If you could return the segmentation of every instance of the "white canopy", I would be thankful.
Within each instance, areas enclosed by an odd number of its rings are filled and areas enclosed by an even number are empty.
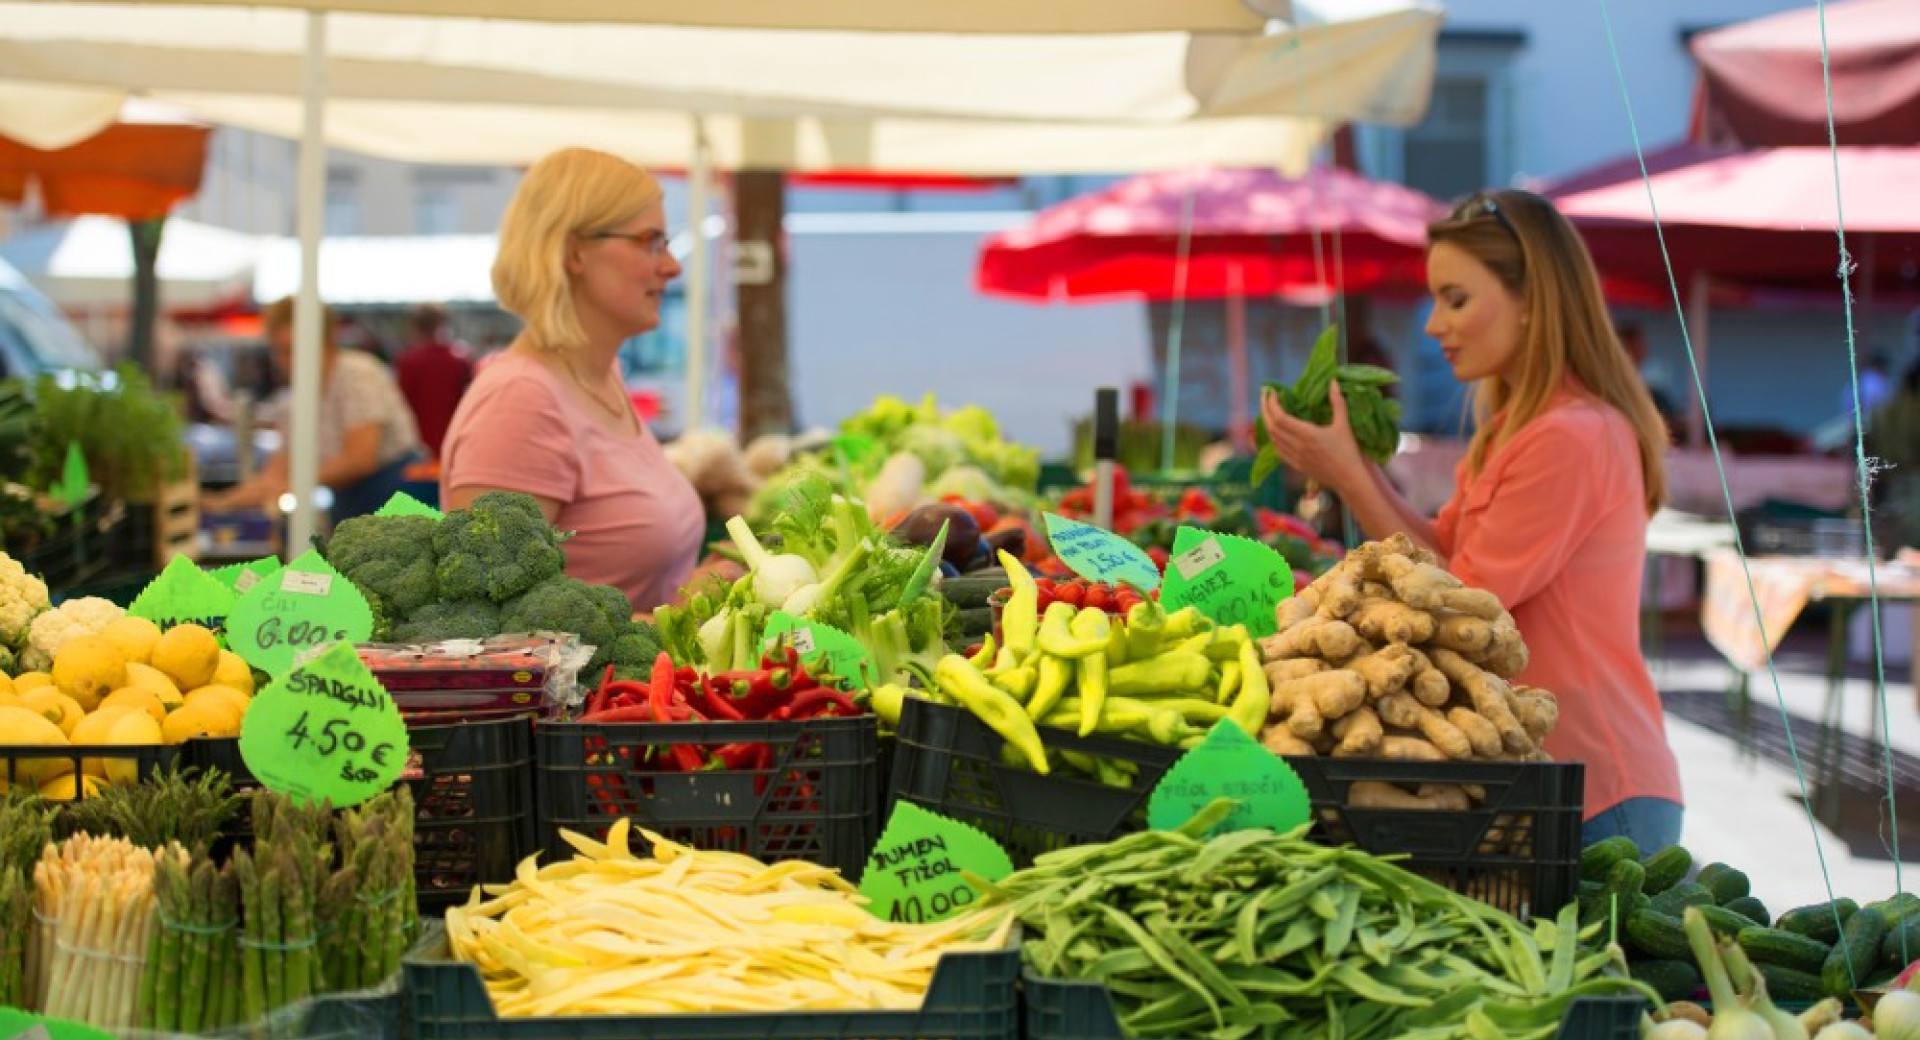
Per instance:
[[[43,293],[60,306],[80,309],[125,307],[128,301],[128,285],[134,273],[132,244],[126,222],[109,217],[87,216],[12,236],[0,244],[0,257],[27,276]],[[162,296],[170,307],[188,309],[208,308],[245,297],[253,283],[261,241],[257,237],[181,219],[168,220],[156,263]]]

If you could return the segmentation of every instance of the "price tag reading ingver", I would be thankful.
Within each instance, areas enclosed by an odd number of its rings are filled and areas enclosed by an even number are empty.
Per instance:
[[[379,794],[398,780],[410,756],[407,729],[391,696],[367,668],[350,642],[336,642],[316,657],[275,680],[251,702],[242,722],[240,748],[244,762],[266,787],[306,801],[328,801],[337,806],[352,806]]]

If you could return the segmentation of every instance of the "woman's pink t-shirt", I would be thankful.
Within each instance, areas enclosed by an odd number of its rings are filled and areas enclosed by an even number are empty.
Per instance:
[[[596,425],[575,406],[556,374],[533,359],[505,351],[483,367],[453,416],[442,451],[441,494],[466,486],[499,487],[560,501],[555,527],[574,534],[565,544],[568,573],[586,582],[622,588],[637,611],[649,612],[669,601],[690,576],[703,541],[705,518],[701,499],[643,424],[638,436],[622,437]]]
[[[1438,515],[1435,538],[1453,573],[1469,585],[1493,591],[1510,610],[1530,651],[1530,665],[1515,681],[1557,694],[1561,717],[1545,747],[1556,760],[1585,762],[1585,815],[1589,818],[1630,798],[1651,797],[1682,801],[1677,762],[1667,742],[1662,705],[1639,648],[1639,615],[1647,520],[1643,475],[1635,432],[1624,415],[1569,384],[1542,413],[1486,459],[1480,476],[1472,478],[1463,459],[1456,472],[1456,493]]]

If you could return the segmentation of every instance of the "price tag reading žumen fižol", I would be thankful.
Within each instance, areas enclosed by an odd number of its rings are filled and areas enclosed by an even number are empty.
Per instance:
[[[373,620],[367,603],[352,583],[341,578],[316,552],[308,551],[284,569],[262,580],[240,597],[228,617],[228,641],[231,648],[253,666],[278,677],[291,669],[297,656],[334,642],[360,642],[370,638]]]
[[[308,801],[328,800],[337,807],[358,804],[388,788],[398,779],[409,757],[406,726],[389,694],[367,668],[350,642],[336,642],[320,655],[273,681],[250,705],[242,721],[240,748],[245,764],[266,787]]]
[[[999,881],[1014,871],[1007,852],[977,828],[924,809],[910,802],[898,801],[861,877],[859,891],[869,898],[868,911],[878,918],[894,922],[923,923],[946,919],[965,910],[979,895],[961,876],[964,870],[990,881]]]

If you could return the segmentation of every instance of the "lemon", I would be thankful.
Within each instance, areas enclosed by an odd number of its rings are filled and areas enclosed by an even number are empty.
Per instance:
[[[156,722],[163,721],[168,713],[168,709],[151,690],[133,687],[125,687],[115,691],[102,700],[95,710],[124,705],[141,710],[153,717]]]
[[[150,690],[164,702],[178,701],[183,691],[166,674],[148,664],[131,661],[127,666],[127,679],[126,686]]]
[[[68,739],[58,726],[31,710],[18,707],[0,707],[0,746],[57,748],[69,744]],[[14,764],[16,779],[36,787],[57,776],[72,771],[68,760],[53,758],[39,759],[23,758]]]
[[[0,671],[0,695],[11,694],[19,692],[16,688],[13,680],[2,671]]]
[[[127,615],[110,623],[98,633],[119,648],[128,662],[147,662],[154,646],[161,637],[161,631],[155,623],[145,618]]]
[[[147,713],[135,708],[117,707],[91,713],[76,731],[75,743],[120,746],[159,745],[164,739],[160,723]],[[131,758],[100,759],[90,758],[82,762],[83,772],[102,777],[115,784],[132,784],[138,780],[138,762]],[[109,720],[101,727],[105,732],[96,737],[89,734],[88,723],[103,716]]]
[[[188,690],[209,684],[218,665],[220,648],[214,634],[204,627],[193,624],[181,624],[170,629],[162,635],[152,648],[150,663],[170,678],[180,690]]]
[[[53,679],[48,673],[39,671],[27,671],[13,677],[12,682],[15,692],[22,692],[38,687],[54,685]]]
[[[27,690],[21,697],[25,707],[57,724],[69,737],[87,713],[75,700],[50,685]]]
[[[135,708],[123,704],[103,708],[86,714],[71,733],[71,743],[78,745],[103,745],[109,743],[108,738],[113,726],[122,718],[131,714],[146,714]]]
[[[252,669],[245,660],[233,651],[222,649],[219,655],[219,662],[209,684],[230,687],[250,696],[256,692]]]
[[[83,774],[77,775],[69,773],[52,778],[39,786],[38,792],[39,796],[51,801],[72,801],[78,798],[89,798],[101,795],[103,788],[101,782],[95,776]]]
[[[192,704],[169,713],[162,722],[162,734],[166,743],[175,744],[197,737],[237,737],[239,730],[239,716],[231,712],[225,704],[213,699],[203,699]]]
[[[250,702],[245,695],[229,687],[212,685],[188,692],[183,709],[190,708],[215,711],[229,719],[233,730],[237,733],[240,722]]]
[[[56,656],[53,665],[53,680],[59,688],[89,710],[93,709],[104,696],[126,684],[126,659],[114,644],[98,635],[83,635],[69,639]]]
[[[21,696],[10,689],[0,690],[0,707],[29,707]]]

